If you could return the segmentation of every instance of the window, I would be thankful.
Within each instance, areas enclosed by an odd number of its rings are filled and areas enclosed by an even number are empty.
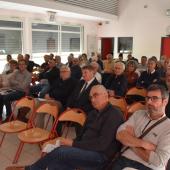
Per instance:
[[[127,53],[132,52],[133,41],[133,37],[118,37],[118,53]]]
[[[68,55],[66,54],[72,52],[77,53],[81,53],[82,41],[81,35],[83,31],[82,27],[78,26],[74,26],[60,25],[47,24],[33,23],[32,26],[32,48],[33,56],[40,57],[45,54],[48,53],[52,53],[61,55]]]
[[[58,34],[59,26],[57,25],[43,24],[39,24],[33,23],[32,26],[32,50],[34,54],[37,53],[54,53],[58,52]]]
[[[62,26],[61,29],[61,52],[78,52],[82,51],[80,49],[80,38],[81,36],[80,31],[80,27],[66,26]]]
[[[22,53],[22,24],[21,22],[11,21],[6,21],[0,20],[0,55],[13,54],[17,54]]]

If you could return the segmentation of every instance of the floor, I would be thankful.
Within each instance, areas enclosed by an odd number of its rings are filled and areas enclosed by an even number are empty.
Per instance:
[[[0,148],[0,170],[5,170],[6,167],[12,165],[13,160],[19,144],[19,141],[16,134],[7,134],[1,147]],[[17,164],[20,165],[28,165],[34,162],[40,158],[41,154],[41,153],[40,149],[38,145],[35,145],[25,144],[22,151],[19,159]],[[72,127],[70,127],[69,132],[67,135],[68,138],[75,138],[75,129]],[[63,136],[65,136],[65,131],[67,131],[66,127],[64,133],[63,131]],[[2,137],[2,134],[0,131],[0,141]]]
[[[17,148],[19,144],[19,140],[17,139],[17,135],[15,134],[10,134],[6,136],[4,142],[3,142],[1,147],[0,148],[0,170],[5,170],[6,167],[13,164],[12,163],[12,162],[16,152]],[[39,158],[40,158],[41,153],[39,148],[38,145],[31,145],[25,144],[22,152],[21,153],[18,163],[20,165],[27,165],[33,162]],[[2,134],[0,134],[0,137],[2,137]]]

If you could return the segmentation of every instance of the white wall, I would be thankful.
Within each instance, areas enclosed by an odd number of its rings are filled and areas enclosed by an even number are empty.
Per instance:
[[[117,20],[113,21],[108,24],[103,23],[103,25],[102,26],[98,26],[98,37],[125,37],[132,36],[133,38],[133,55],[138,58],[139,58],[143,55],[145,55],[149,57],[154,55],[158,57],[159,58],[160,57],[161,41],[161,37],[164,37],[166,34],[166,29],[169,24],[170,26],[170,17],[167,17],[165,13],[168,8],[170,9],[170,1],[168,0],[120,0],[120,3],[119,16]],[[117,44],[116,47],[114,56],[117,57]],[[144,8],[144,5],[147,5],[147,8]]]
[[[7,20],[12,20],[23,21],[23,30],[24,28],[23,35],[23,53],[27,53],[31,54],[32,52],[32,40],[31,23],[33,22],[37,22],[48,23],[47,21],[48,17],[47,14],[39,13],[25,12],[14,10],[1,9],[0,18],[0,19]],[[76,25],[80,25],[84,27],[84,47],[82,51],[86,53],[87,51],[87,36],[91,35],[92,36],[97,36],[97,22],[84,20],[68,18],[64,17],[57,17],[57,19],[56,23],[63,24]],[[63,61],[65,61],[67,56],[63,56]],[[1,58],[2,60],[2,57]]]

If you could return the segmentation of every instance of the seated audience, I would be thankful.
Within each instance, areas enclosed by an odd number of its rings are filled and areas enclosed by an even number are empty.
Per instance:
[[[0,85],[1,89],[3,87],[9,87],[9,79],[12,73],[18,68],[18,64],[16,60],[11,59],[9,62],[9,66],[10,66],[9,70],[3,73],[0,77],[1,78]]]
[[[114,67],[114,74],[112,74],[112,75],[108,77],[108,79],[105,84],[105,86],[108,90],[109,96],[124,96],[127,90],[127,79],[125,75],[124,74],[125,67],[124,63],[123,63],[119,61],[117,62],[115,62]]]
[[[33,63],[35,62],[30,60],[30,55],[29,54],[25,54],[24,58],[26,62],[27,66],[27,70],[30,72],[32,72],[34,67],[39,67],[39,65],[35,63]]]
[[[49,55],[44,55],[44,60],[45,62],[41,64],[40,68],[42,69],[39,71],[43,71],[44,72],[48,70],[49,68],[49,62],[48,64],[50,57]]]
[[[58,55],[55,56],[55,58],[56,66],[59,70],[63,64],[62,62],[61,64],[61,57]]]
[[[170,68],[168,69],[167,70],[165,78],[165,81],[168,92],[169,92],[169,97],[170,95]],[[170,100],[169,98],[168,103],[166,107],[166,114],[169,119],[170,117]]]
[[[74,58],[72,61],[72,66],[70,67],[71,71],[71,77],[76,78],[74,79],[80,80],[81,76],[82,78],[82,74],[81,67],[79,65],[79,59],[78,58]]]
[[[79,64],[81,68],[86,65],[88,64],[87,56],[88,55],[84,53],[78,57],[79,59]]]
[[[119,53],[118,57],[118,61],[120,61],[124,63],[125,65],[125,61],[123,61],[123,53]]]
[[[98,72],[99,68],[99,64],[96,62],[92,62],[91,61],[90,66],[91,64],[94,70],[95,77],[100,84],[102,82],[102,78],[100,73]]]
[[[0,118],[2,118],[3,105],[6,105],[6,116],[8,119],[11,113],[11,102],[19,99],[23,97],[27,93],[28,93],[29,88],[31,81],[31,74],[27,71],[26,66],[26,61],[22,59],[18,61],[18,65],[19,69],[14,71],[10,76],[8,80],[10,89],[5,93],[4,94],[0,93]],[[2,92],[2,89],[1,90]]]
[[[137,69],[141,74],[142,72],[147,70],[147,57],[146,56],[142,56],[141,59],[141,61],[138,65]]]
[[[116,137],[124,146],[121,152],[121,156],[117,158],[113,164],[112,170],[121,170],[126,167],[131,168],[142,170],[166,170],[166,165],[170,157],[170,120],[166,117],[165,112],[165,108],[168,102],[169,95],[165,88],[161,86],[155,84],[150,86],[147,90],[146,103],[146,110],[140,110],[136,112],[123,124],[119,128]],[[145,132],[154,124],[159,121],[162,121],[151,129],[146,134]]]
[[[56,66],[55,61],[54,59],[51,59],[48,61],[49,67],[48,71],[40,73],[39,75],[40,83],[35,85],[30,88],[30,94],[31,96],[35,96],[38,95],[38,97],[43,98],[44,98],[45,94],[47,94],[49,91],[51,86],[52,87],[54,83],[58,78],[59,80],[59,70]]]
[[[123,117],[121,112],[116,108],[109,103],[107,90],[101,85],[93,86],[90,92],[91,103],[95,109],[89,113],[85,124],[82,131],[81,135],[76,138],[77,139],[61,138],[59,139],[60,143],[60,147],[56,148],[52,151],[31,165],[23,167],[11,166],[13,167],[7,167],[6,170],[46,170],[44,169],[53,170],[72,170],[79,169],[86,170],[84,169],[98,170],[102,170],[105,163],[107,163],[108,159],[114,155],[119,151],[120,147],[120,143],[116,139],[116,133],[117,129],[123,122]]]
[[[159,73],[154,69],[156,69],[156,65],[157,63],[155,59],[153,58],[149,58],[148,60],[147,67],[147,71],[143,71],[137,82],[137,86],[141,87],[146,88],[151,84],[156,84],[160,82],[160,78]]]
[[[12,57],[9,53],[6,57],[7,63],[5,65],[2,73],[6,73],[10,68],[10,63],[9,62],[12,58]]]
[[[68,62],[65,64],[69,67],[71,67],[73,63],[74,56],[73,52],[72,54],[71,52],[67,58]]]
[[[104,66],[104,72],[102,74],[102,84],[105,84],[108,78],[111,74],[113,74],[114,61],[113,58],[112,54],[108,54],[107,53],[106,58],[103,62]]]
[[[138,59],[132,56],[132,55],[131,51],[127,56],[127,62],[131,60],[134,60],[138,65]]]
[[[106,56],[106,60],[103,61],[104,65],[104,73],[108,73],[112,74],[113,72],[114,62],[112,54],[107,54]]]
[[[18,63],[19,61],[24,59],[24,56],[22,54],[18,54],[17,59]]]
[[[49,93],[45,95],[45,98],[48,99],[54,99],[61,103],[61,105],[65,108],[68,97],[70,96],[73,90],[77,84],[78,81],[75,79],[71,77],[71,72],[69,67],[65,65],[62,65],[60,69],[60,79],[56,80],[52,87],[50,89]]]
[[[160,65],[157,70],[160,76],[162,82],[165,82],[166,70],[167,72],[168,67],[170,67],[170,58],[169,57],[165,57],[163,61],[162,59],[160,62]]]
[[[103,63],[101,59],[100,54],[96,53],[97,52],[92,52],[91,57],[89,60],[90,64],[92,62],[97,62],[99,65],[99,72],[102,72],[104,68]]]
[[[92,87],[95,85],[99,84],[99,83],[94,76],[94,70],[92,66],[91,65],[87,65],[82,68],[82,75],[83,79],[79,81],[79,82],[75,88],[72,93],[69,97],[67,103],[67,107],[72,108],[79,108],[87,112],[91,111],[93,108],[90,101],[89,100],[89,93]]]
[[[128,89],[136,86],[136,85],[138,78],[139,77],[137,71],[136,73],[137,66],[135,61],[133,60],[129,60],[131,61],[128,61],[126,66],[125,75],[127,77],[128,85]]]

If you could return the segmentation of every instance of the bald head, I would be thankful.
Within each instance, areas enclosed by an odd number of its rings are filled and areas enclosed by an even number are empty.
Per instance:
[[[90,96],[91,102],[94,108],[98,110],[101,110],[105,108],[108,103],[109,99],[108,97],[108,93],[106,89],[103,85],[96,85],[92,87],[90,92]]]

